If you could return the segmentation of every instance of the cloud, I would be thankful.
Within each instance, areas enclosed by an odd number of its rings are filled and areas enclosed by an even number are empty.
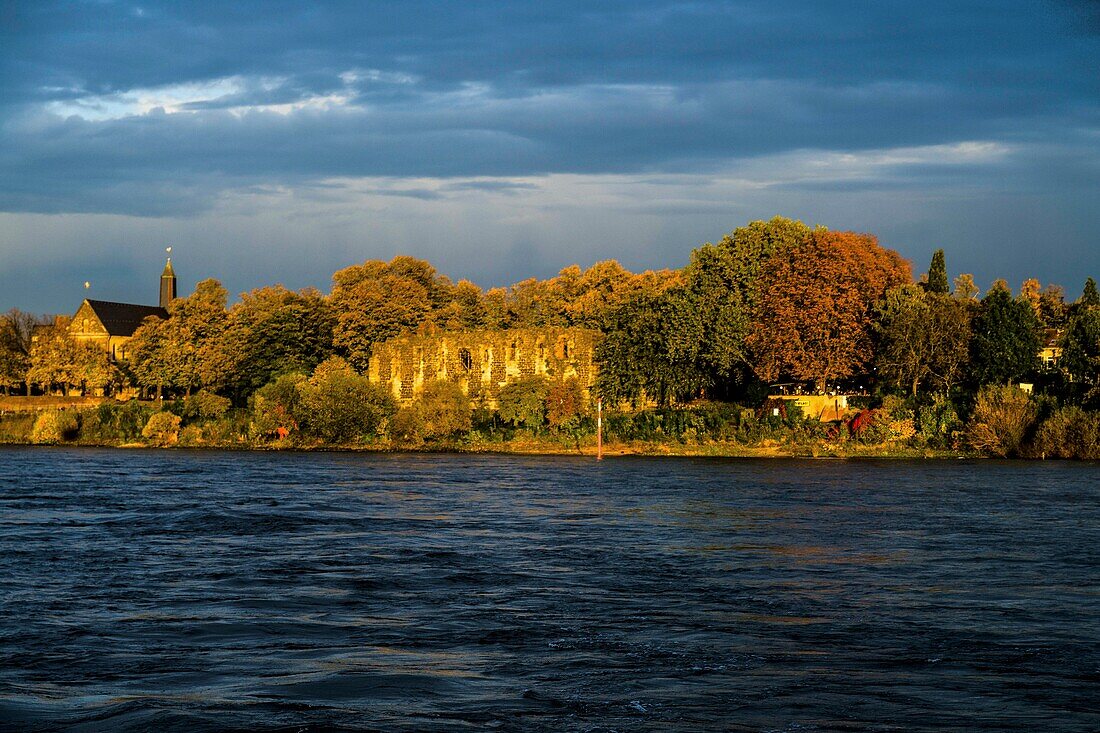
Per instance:
[[[52,233],[95,262],[137,251],[160,230],[246,261],[266,237],[290,247],[289,234],[329,242],[316,267],[338,266],[367,255],[347,243],[370,238],[372,253],[434,254],[462,268],[492,252],[464,275],[497,283],[604,248],[641,266],[677,265],[686,249],[751,217],[789,212],[837,227],[877,228],[914,252],[963,230],[967,249],[1023,269],[1033,243],[1017,212],[1029,212],[1058,234],[1058,256],[1084,254],[1079,266],[1095,264],[1082,223],[1096,221],[1090,198],[1100,185],[1100,77],[1094,70],[1100,47],[1094,4],[948,0],[867,2],[788,0],[683,3],[667,0],[446,3],[411,0],[400,5],[243,0],[237,3],[42,2],[0,4],[0,211],[22,236],[0,235],[0,294],[23,293],[11,268],[28,266],[19,249]],[[127,233],[109,247],[98,230],[106,221]],[[219,259],[229,273],[255,274],[255,267]],[[213,241],[218,235],[234,239],[230,250]]]

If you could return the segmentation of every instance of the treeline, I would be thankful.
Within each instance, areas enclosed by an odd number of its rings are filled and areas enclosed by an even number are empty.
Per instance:
[[[682,410],[703,399],[760,410],[772,385],[785,382],[810,391],[866,392],[868,407],[880,409],[881,423],[911,424],[890,433],[893,439],[946,445],[964,443],[993,453],[1022,454],[1036,446],[1040,429],[1054,415],[1071,408],[1089,417],[1100,403],[1100,295],[1090,277],[1081,296],[1068,303],[1062,289],[1027,279],[1016,296],[1002,280],[983,295],[967,273],[950,278],[942,250],[936,252],[926,273],[915,282],[909,264],[867,234],[834,231],[779,217],[735,229],[720,241],[694,249],[684,269],[631,273],[613,261],[562,270],[556,277],[485,291],[469,281],[453,282],[424,261],[408,257],[362,263],[335,273],[330,293],[273,286],[252,290],[229,308],[226,290],[215,280],[204,280],[191,295],[171,303],[168,320],[150,319],[135,334],[124,361],[110,363],[101,349],[73,341],[62,318],[47,327],[17,310],[0,319],[0,385],[6,390],[119,390],[132,384],[146,393],[184,399],[199,393],[221,397],[261,425],[283,422],[327,441],[356,439],[318,427],[323,411],[299,402],[312,379],[356,378],[366,371],[373,345],[404,332],[570,326],[600,330],[597,394],[610,405]],[[970,428],[1001,386],[1032,383],[1031,420],[1021,436],[986,440]],[[416,433],[393,405],[380,404],[376,417],[358,425],[356,435]],[[917,424],[935,411],[954,414],[932,438]],[[300,413],[264,417],[260,406],[276,391],[280,410]],[[869,409],[861,422],[844,426],[848,434],[871,437]],[[561,385],[538,385],[543,416],[531,423],[549,424],[546,394]],[[1040,356],[1044,347],[1062,350],[1057,363],[1043,363]],[[433,408],[425,408],[415,424],[431,424]],[[473,424],[491,425],[498,415],[475,418]],[[478,404],[464,407],[474,418]]]

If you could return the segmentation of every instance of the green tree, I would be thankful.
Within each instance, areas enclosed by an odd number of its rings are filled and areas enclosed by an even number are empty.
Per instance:
[[[732,246],[718,246],[707,243],[694,251],[686,271],[686,291],[691,307],[698,315],[702,330],[699,348],[700,366],[710,373],[710,381],[716,383],[730,379],[748,362],[745,340],[750,324],[749,314],[744,303],[755,283],[745,281],[745,263],[738,258]]]
[[[691,400],[710,384],[709,376],[703,365],[700,352],[703,330],[700,314],[682,288],[674,288],[658,295],[642,295],[628,302],[616,312],[611,326],[596,350],[595,358],[599,365],[597,392],[611,404],[627,401],[637,404],[644,397],[665,406],[675,401]]]
[[[937,249],[934,253],[931,262],[928,274],[927,291],[931,293],[940,294],[945,294],[949,293],[949,288],[948,277],[945,262],[944,249]]]
[[[1079,310],[1071,319],[1061,340],[1063,351],[1059,364],[1075,381],[1094,386],[1100,384],[1100,307],[1090,307]]]
[[[1088,277],[1085,284],[1082,295],[1078,302],[1081,306],[1088,307],[1100,307],[1100,292],[1098,292],[1097,285],[1095,281],[1092,277]]]
[[[436,381],[426,385],[413,402],[401,408],[391,422],[391,436],[406,441],[432,440],[449,438],[469,431],[472,426],[472,413],[470,401],[459,385],[448,381]]]
[[[948,391],[961,374],[968,358],[968,347],[970,335],[969,310],[964,302],[910,284],[889,290],[876,308],[876,332],[878,336],[876,363],[880,376],[915,395],[922,384]]]
[[[333,357],[318,366],[309,380],[299,384],[302,430],[316,436],[328,443],[344,443],[358,440],[373,434],[394,411],[393,399],[381,388],[359,374],[345,361],[338,357]]]
[[[1041,344],[1037,319],[1031,306],[1022,300],[1013,299],[1006,287],[993,287],[982,301],[972,325],[972,336],[970,344],[971,378],[979,385],[1002,383],[1006,384],[1018,379],[1035,369],[1038,364],[1038,354]]]
[[[550,390],[550,384],[544,376],[535,375],[522,378],[501,388],[498,397],[498,413],[503,421],[511,424],[516,427],[524,428],[538,432],[545,426],[547,419],[547,400]]]
[[[230,386],[239,399],[268,383],[278,374],[295,372],[311,373],[315,367],[332,355],[334,319],[328,303],[318,291],[311,288],[296,292],[279,286],[256,289],[242,295],[242,299],[230,310],[222,348],[230,365]]]
[[[269,438],[279,434],[280,428],[285,436],[299,430],[299,417],[309,420],[302,407],[302,384],[308,382],[308,377],[300,373],[287,373],[279,376],[253,393],[250,399],[251,418],[250,433],[253,437]]]

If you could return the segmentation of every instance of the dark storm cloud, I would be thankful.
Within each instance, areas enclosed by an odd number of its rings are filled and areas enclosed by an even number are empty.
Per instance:
[[[975,210],[1001,217],[1001,198],[1056,201],[1059,216],[1072,216],[1074,203],[1100,191],[1100,10],[1089,0],[303,2],[0,2],[0,211],[54,215],[208,216],[227,198],[293,190],[299,201],[324,207],[324,220],[342,220],[331,203],[351,191],[397,204],[451,206],[467,197],[544,195],[546,186],[521,178],[634,176],[646,190],[631,213],[649,210],[656,230],[694,231],[721,202],[692,198],[707,188],[683,188],[685,175],[752,178],[765,215],[794,200],[835,227],[857,207],[819,210],[819,195],[928,198],[963,191]],[[529,232],[507,232],[521,252],[514,262],[555,261],[527,249]],[[863,160],[888,150],[926,149],[896,160]],[[956,147],[967,140],[990,145],[993,153],[975,156]],[[1004,244],[978,238],[970,246],[990,252]],[[802,176],[790,167],[825,165]]]
[[[1097,123],[1100,75],[1086,73],[1098,44],[1087,36],[1071,36],[1086,10],[1079,6],[966,3],[669,3],[402,3],[393,7],[350,3],[42,3],[9,3],[4,10],[2,98],[5,150],[0,156],[0,208],[12,211],[105,211],[153,215],[204,208],[225,188],[272,180],[284,183],[335,176],[511,176],[560,172],[590,173],[683,170],[796,148],[851,150],[931,144],[968,139],[1034,139]],[[178,104],[179,114],[148,113],[116,119],[64,119],[90,98],[107,105],[130,92],[228,80],[233,88]],[[339,102],[270,112],[272,106],[305,103],[334,94]]]

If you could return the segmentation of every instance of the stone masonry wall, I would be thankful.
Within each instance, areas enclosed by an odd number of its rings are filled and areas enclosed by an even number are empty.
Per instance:
[[[396,401],[408,402],[422,391],[425,384],[440,380],[457,381],[471,399],[490,408],[496,408],[500,388],[523,377],[541,375],[553,379],[576,378],[586,393],[594,385],[596,374],[594,351],[601,333],[592,330],[549,327],[498,331],[470,331],[404,335],[374,346],[368,372],[371,382],[388,386]]]

